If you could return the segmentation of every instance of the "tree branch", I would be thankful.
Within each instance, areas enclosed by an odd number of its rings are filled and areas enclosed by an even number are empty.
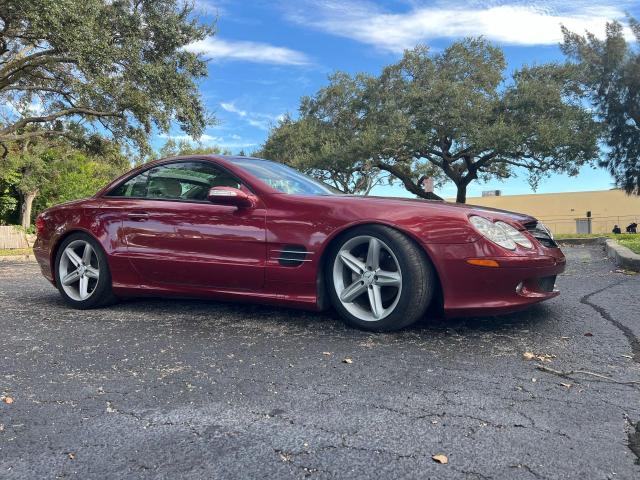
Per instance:
[[[394,166],[381,162],[374,164],[378,169],[389,172],[403,183],[406,189],[412,193],[422,198],[434,200],[444,200],[433,192],[426,192],[418,185],[414,182],[410,175],[404,172],[400,169]]]
[[[494,151],[492,151],[480,157],[474,164],[476,170],[480,169],[488,163],[498,155],[498,153]]]
[[[16,141],[24,140],[32,138],[43,137],[57,137],[55,136],[70,138],[70,139],[75,138],[67,133],[69,132],[53,130],[39,130],[21,134],[9,135],[0,135],[0,145],[4,146],[5,143]]]
[[[61,117],[79,114],[101,117],[117,117],[124,118],[123,114],[119,112],[108,112],[100,111],[84,107],[73,107],[56,112],[48,115],[42,116],[27,117],[1,130],[0,131],[0,141],[5,136],[20,129],[32,123],[44,123],[55,120]]]
[[[0,71],[0,90],[2,90],[13,83],[22,76],[21,72],[30,71],[49,63],[72,63],[75,61],[72,57],[62,56],[50,56],[53,52],[57,52],[53,49],[41,51],[17,61],[14,65],[8,64]],[[35,58],[35,61],[31,61]]]

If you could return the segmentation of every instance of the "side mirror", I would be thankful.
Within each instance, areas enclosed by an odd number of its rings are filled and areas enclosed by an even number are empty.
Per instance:
[[[210,188],[207,198],[212,203],[220,205],[224,205],[235,206],[239,208],[249,208],[255,206],[256,201],[255,197],[237,188],[220,186]]]

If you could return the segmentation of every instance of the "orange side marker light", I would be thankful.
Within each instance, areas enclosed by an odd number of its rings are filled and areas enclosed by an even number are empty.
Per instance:
[[[500,267],[499,263],[495,260],[487,259],[468,259],[467,262],[468,263],[472,265],[488,267]]]

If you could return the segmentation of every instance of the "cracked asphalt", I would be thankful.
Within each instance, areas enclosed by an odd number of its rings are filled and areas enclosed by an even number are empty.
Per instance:
[[[0,478],[294,478],[625,479],[640,478],[640,425],[640,383],[640,359],[640,276],[618,273],[599,247],[565,247],[570,265],[558,283],[564,295],[520,314],[448,321],[433,319],[396,334],[373,334],[346,328],[333,313],[316,314],[272,307],[183,300],[130,300],[105,309],[82,312],[67,309],[33,263],[0,263],[0,396]],[[535,368],[541,361],[523,359],[523,352],[556,356],[543,365],[561,373],[581,369],[607,378],[576,372],[565,377]],[[447,454],[450,463],[440,465],[431,459],[434,454]]]

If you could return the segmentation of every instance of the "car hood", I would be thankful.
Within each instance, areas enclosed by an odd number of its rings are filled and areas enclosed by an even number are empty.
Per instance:
[[[444,214],[449,213],[453,215],[470,215],[474,214],[489,217],[494,220],[509,220],[512,222],[516,222],[522,225],[536,221],[535,217],[525,214],[499,209],[466,204],[453,203],[444,201],[395,197],[363,196],[345,196],[361,202],[370,203],[372,208],[401,208],[410,206],[413,207],[419,206],[427,210]]]

